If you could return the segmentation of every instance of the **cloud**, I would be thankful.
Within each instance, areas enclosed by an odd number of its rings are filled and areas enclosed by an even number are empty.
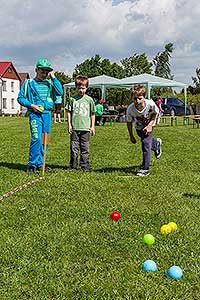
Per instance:
[[[108,58],[112,61],[118,61],[135,53],[146,53],[149,58],[155,56],[157,52],[162,50],[166,43],[173,42],[175,47],[171,62],[176,80],[190,81],[198,64],[197,55],[199,56],[200,45],[199,38],[199,26],[200,4],[198,0],[187,1],[183,0],[135,0],[131,1],[107,0],[58,0],[54,2],[50,0],[28,0],[24,1],[14,0],[10,2],[1,0],[0,16],[4,21],[1,25],[0,41],[1,45],[0,54],[1,60],[12,60],[19,71],[34,70],[35,62],[41,57],[47,57],[51,59],[56,69],[67,72],[72,72],[76,64],[98,53],[103,57]]]

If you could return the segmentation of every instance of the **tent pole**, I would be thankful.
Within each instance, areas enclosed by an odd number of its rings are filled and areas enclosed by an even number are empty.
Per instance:
[[[188,88],[184,87],[184,94],[185,108],[185,114],[186,116],[186,112],[187,100],[187,89]]]
[[[66,102],[66,86],[64,86],[64,124],[66,120],[66,112],[65,108]]]
[[[185,108],[185,112],[184,123],[186,126],[186,118],[187,108],[186,110],[187,106],[187,87],[184,87],[184,96]]]
[[[106,86],[102,85],[101,90],[101,97],[105,102],[105,87]]]
[[[147,82],[147,99],[150,99],[150,93],[151,87]]]

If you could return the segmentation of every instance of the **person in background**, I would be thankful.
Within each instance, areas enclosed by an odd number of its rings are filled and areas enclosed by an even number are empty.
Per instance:
[[[163,100],[161,96],[159,96],[156,102],[156,104],[158,107],[159,111],[156,123],[157,124],[161,123],[160,122],[160,120],[163,114],[162,103],[163,105]]]
[[[142,147],[143,158],[141,167],[140,171],[135,175],[139,176],[145,176],[149,175],[150,171],[150,166],[151,150],[154,151],[155,157],[158,159],[161,155],[161,144],[162,142],[160,138],[153,138],[153,131],[156,120],[159,111],[154,101],[146,99],[146,91],[145,87],[141,86],[136,86],[131,89],[131,97],[133,101],[128,107],[127,112],[127,127],[130,138],[130,140],[133,144],[137,143],[133,133],[132,123],[134,122],[137,134],[140,138]]]
[[[56,96],[56,99],[54,103],[55,103],[55,107],[54,118],[54,123],[57,123],[56,119],[58,116],[58,122],[61,123],[61,115],[60,115],[62,103],[62,97],[60,96]]]
[[[101,99],[97,102],[99,103],[95,106],[95,125],[101,125],[101,118],[103,114],[104,107],[103,106],[104,102],[103,99]]]
[[[90,145],[90,134],[95,135],[95,105],[93,99],[89,96],[86,93],[89,83],[88,78],[85,76],[78,75],[75,80],[75,84],[77,91],[77,95],[69,98],[66,106],[68,122],[68,132],[70,135],[70,165],[69,170],[73,171],[78,169],[78,155],[80,149],[80,166],[83,171],[88,172],[90,169],[89,161]]]
[[[47,58],[42,58],[37,62],[35,70],[36,74],[35,78],[26,80],[23,84],[19,92],[18,97],[18,103],[28,109],[29,122],[30,126],[31,136],[27,174],[34,174],[35,170],[40,170],[43,165],[44,153],[44,149],[42,143],[42,134],[46,133],[50,134],[51,125],[52,121],[52,114],[51,110],[53,109],[54,103],[53,99],[57,96],[61,96],[63,93],[62,85],[56,77],[51,66],[51,62]],[[46,171],[51,171],[47,166]],[[50,80],[46,80],[49,75]],[[47,149],[48,152],[48,146]]]

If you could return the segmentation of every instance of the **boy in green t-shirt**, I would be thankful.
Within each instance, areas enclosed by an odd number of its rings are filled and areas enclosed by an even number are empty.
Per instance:
[[[98,102],[97,106],[96,104],[95,113],[95,125],[100,125],[101,118],[103,114],[104,106],[103,108],[103,103],[104,103],[103,99],[100,99]]]
[[[66,106],[67,111],[68,123],[68,132],[70,135],[70,170],[76,170],[78,166],[78,154],[80,148],[80,166],[83,171],[89,171],[89,155],[90,137],[90,133],[95,136],[95,105],[93,99],[87,95],[86,96],[86,91],[88,87],[89,83],[88,78],[80,75],[75,79],[75,85],[78,93],[75,97],[70,97]]]

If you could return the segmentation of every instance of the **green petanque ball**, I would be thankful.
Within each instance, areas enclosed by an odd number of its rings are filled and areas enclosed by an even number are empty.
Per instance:
[[[155,240],[154,236],[150,234],[146,234],[145,236],[144,234],[143,241],[146,245],[150,245],[149,246],[154,244]]]
[[[42,112],[44,111],[44,107],[40,105],[39,106],[39,111]]]

